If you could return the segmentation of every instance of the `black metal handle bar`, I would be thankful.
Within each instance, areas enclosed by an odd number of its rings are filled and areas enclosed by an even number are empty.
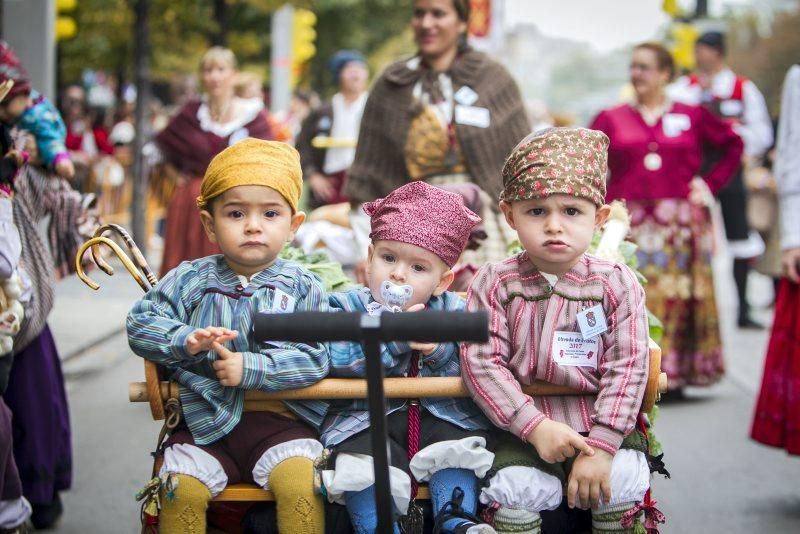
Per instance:
[[[350,312],[333,313],[329,312],[299,312],[286,314],[260,313],[256,315],[254,323],[254,333],[256,341],[289,341],[310,343],[328,341],[363,341],[365,337],[365,329],[377,329],[377,339],[382,341],[456,342],[460,341],[483,342],[488,341],[488,317],[486,312],[421,311],[412,313],[382,313],[379,321],[362,313]]]

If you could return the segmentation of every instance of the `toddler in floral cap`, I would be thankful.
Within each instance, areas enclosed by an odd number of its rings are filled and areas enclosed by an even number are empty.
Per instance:
[[[648,331],[643,291],[633,271],[626,266],[586,254],[595,231],[606,221],[610,207],[604,204],[608,138],[601,132],[580,128],[551,128],[523,139],[508,157],[502,172],[504,189],[499,204],[509,224],[517,231],[524,251],[501,262],[487,265],[478,272],[467,295],[467,311],[486,310],[490,315],[490,337],[486,344],[466,344],[462,349],[462,376],[474,400],[495,425],[508,432],[499,439],[487,487],[483,489],[479,500],[495,510],[496,532],[536,533],[541,529],[540,512],[559,508],[565,493],[569,506],[592,510],[593,532],[631,532],[645,505],[650,477],[644,437],[636,425],[648,374]],[[533,398],[520,388],[537,380],[584,390],[586,395]]]

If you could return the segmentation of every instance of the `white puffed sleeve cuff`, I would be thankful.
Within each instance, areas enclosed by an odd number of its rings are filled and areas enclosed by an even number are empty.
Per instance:
[[[341,504],[345,504],[344,497],[345,492],[355,492],[363,490],[374,484],[374,477],[373,458],[368,455],[353,453],[341,453],[336,456],[335,470],[327,470],[322,472],[322,480],[330,502]],[[408,474],[397,468],[390,466],[390,490],[395,508],[401,515],[406,515],[409,506],[411,491],[411,480]]]
[[[607,506],[612,506],[624,503],[637,503],[642,501],[646,492],[650,486],[650,471],[645,454],[640,451],[628,449],[620,449],[614,457],[611,469],[610,479],[612,498]]]
[[[227,485],[228,479],[220,462],[215,458],[195,445],[187,444],[176,444],[167,448],[164,453],[164,460],[159,475],[163,480],[169,474],[181,474],[191,476],[197,479],[207,487],[213,497],[219,495]]]
[[[269,477],[272,471],[279,463],[290,458],[297,457],[304,457],[313,461],[321,456],[323,449],[322,444],[317,440],[305,438],[292,440],[279,444],[268,449],[259,459],[253,469],[252,473],[253,479],[257,484],[265,489],[269,490]]]
[[[424,448],[414,455],[410,462],[410,469],[417,482],[427,482],[433,474],[443,469],[454,468],[468,469],[473,471],[478,478],[484,477],[493,464],[495,454],[486,449],[486,440],[482,437],[475,436],[456,440],[451,440],[435,443]]]
[[[482,504],[498,504],[502,507],[520,509],[532,512],[540,512],[546,510],[554,510],[559,506],[563,498],[563,491],[561,481],[556,477],[535,468],[523,466],[511,466],[499,470],[490,480],[488,486],[482,489],[479,498]]]
[[[0,529],[7,529],[15,532],[14,528],[21,525],[30,518],[32,511],[31,505],[23,496],[16,499],[6,500],[0,500]]]

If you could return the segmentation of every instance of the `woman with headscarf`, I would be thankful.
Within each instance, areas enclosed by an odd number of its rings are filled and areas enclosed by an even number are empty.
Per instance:
[[[272,134],[261,98],[244,99],[233,96],[236,79],[236,58],[231,50],[220,47],[211,47],[200,61],[200,77],[206,95],[201,99],[192,99],[184,105],[155,139],[155,143],[165,161],[177,171],[181,179],[168,207],[164,238],[164,253],[161,269],[162,275],[177,266],[180,262],[218,253],[219,249],[206,238],[195,202],[200,190],[203,175],[212,158],[228,146],[248,137],[271,139]]]
[[[636,101],[604,110],[595,118],[590,127],[605,132],[610,140],[608,163],[609,171],[606,200],[625,199],[631,215],[631,234],[638,247],[639,269],[646,278],[647,307],[664,322],[662,369],[667,373],[671,390],[679,390],[685,385],[711,385],[725,373],[711,267],[713,232],[708,204],[714,200],[711,194],[719,191],[729,180],[738,166],[743,148],[741,140],[729,125],[702,107],[670,102],[663,90],[674,74],[673,60],[668,50],[656,43],[644,43],[634,47],[630,67],[630,77]],[[704,148],[709,146],[718,150],[722,157],[703,176],[699,176]]]
[[[487,195],[482,216],[487,238],[480,250],[467,252],[462,261],[479,264],[506,257],[507,243],[516,237],[502,220],[495,201],[502,188],[500,170],[508,153],[530,130],[523,101],[516,83],[504,67],[484,54],[471,48],[466,41],[470,9],[469,0],[415,0],[411,23],[418,51],[414,57],[391,64],[373,84],[364,111],[354,163],[349,172],[346,193],[355,205],[382,197],[409,181],[422,179],[434,185],[453,183],[475,183]]]

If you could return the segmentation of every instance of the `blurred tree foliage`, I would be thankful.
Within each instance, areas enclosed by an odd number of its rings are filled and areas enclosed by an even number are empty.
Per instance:
[[[763,22],[756,14],[746,14],[729,20],[730,35],[728,57],[733,70],[752,79],[764,95],[772,116],[777,118],[779,111],[782,83],[790,66],[800,61],[800,9],[793,12],[779,13],[770,25],[769,34],[764,37]]]
[[[310,64],[310,75],[307,79],[315,89],[323,89],[330,93],[335,84],[328,69],[328,60],[337,50],[346,48],[358,50],[368,57],[373,76],[388,63],[400,56],[411,53],[414,49],[411,34],[407,31],[412,15],[413,0],[318,0],[308,3],[318,16],[317,29],[317,54]]]
[[[195,73],[200,57],[213,42],[225,42],[236,54],[242,68],[258,72],[267,80],[270,55],[270,27],[272,11],[287,2],[283,0],[151,0],[151,72],[154,82],[167,82],[177,74]],[[413,0],[294,0],[292,5],[312,9],[317,15],[317,54],[307,67],[302,83],[329,93],[333,85],[327,66],[328,59],[337,50],[343,48],[357,49],[369,56],[377,52],[379,64],[370,64],[376,69],[398,56],[413,51],[413,43],[406,29],[411,16]],[[64,84],[80,81],[83,68],[102,69],[122,80],[131,80],[134,53],[132,0],[80,0],[73,14],[78,26],[77,37],[60,44],[61,79]]]

